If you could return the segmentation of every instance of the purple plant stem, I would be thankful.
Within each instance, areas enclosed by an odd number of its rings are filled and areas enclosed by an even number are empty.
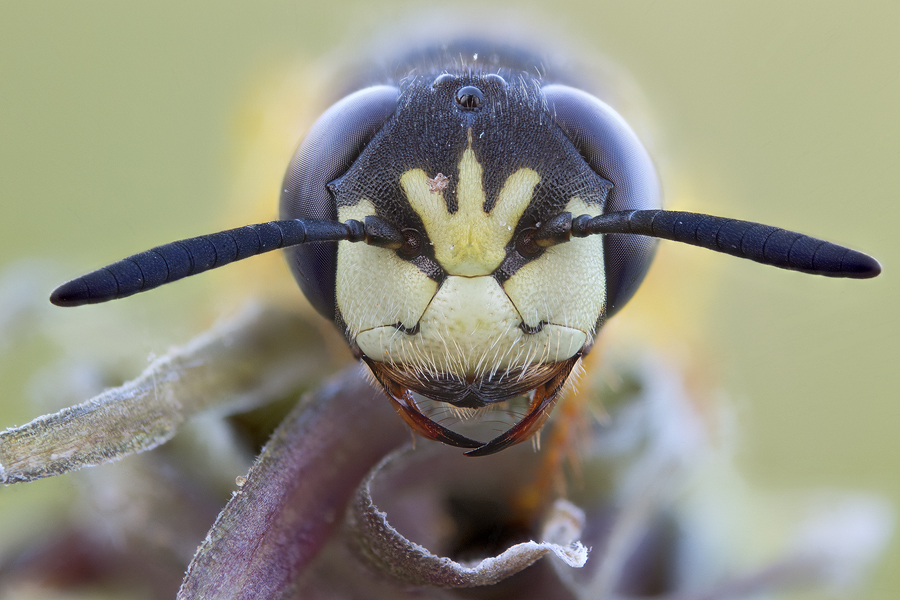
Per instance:
[[[359,367],[344,371],[315,394],[304,398],[277,429],[250,471],[247,482],[233,495],[190,564],[178,596],[180,600],[203,598],[230,599],[280,598],[284,594],[342,521],[346,504],[365,474],[388,452],[409,439],[409,433],[382,393],[368,385]]]

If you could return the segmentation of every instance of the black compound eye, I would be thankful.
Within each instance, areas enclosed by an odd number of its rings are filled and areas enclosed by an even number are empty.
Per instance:
[[[552,117],[580,152],[594,172],[613,184],[606,198],[605,212],[658,209],[661,205],[661,189],[653,162],[635,133],[615,111],[603,102],[583,91],[561,85],[552,84],[542,88]],[[637,289],[649,268],[657,241],[649,237],[614,233],[604,236],[604,256],[607,292],[607,316],[611,316],[624,306]]]
[[[467,110],[477,109],[483,102],[483,92],[475,86],[464,86],[457,91],[456,100],[460,107]]]
[[[416,229],[403,229],[402,232],[404,238],[404,242],[397,252],[401,257],[407,260],[411,260],[422,254],[424,248],[424,244],[422,236]]]
[[[282,189],[280,214],[282,219],[310,219],[336,221],[338,214],[335,199],[329,189],[330,184],[346,173],[372,138],[396,111],[400,89],[388,86],[373,86],[351,94],[338,102],[318,119],[298,148],[285,175]],[[288,260],[295,278],[304,294],[319,313],[333,321],[335,314],[335,295],[337,255],[337,244],[333,242],[293,246],[287,250]]]

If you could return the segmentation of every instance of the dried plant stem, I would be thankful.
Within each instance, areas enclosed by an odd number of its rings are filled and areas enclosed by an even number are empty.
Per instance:
[[[329,360],[305,321],[296,315],[271,308],[251,306],[235,317],[200,335],[185,346],[156,359],[138,378],[120,387],[108,390],[86,402],[34,420],[26,425],[0,432],[0,484],[26,482],[120,459],[128,455],[149,450],[172,438],[182,423],[197,413],[214,409],[226,413],[244,410],[270,402],[320,379],[329,369]]]

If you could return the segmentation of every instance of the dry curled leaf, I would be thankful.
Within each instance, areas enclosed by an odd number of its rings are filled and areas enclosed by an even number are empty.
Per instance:
[[[519,572],[547,554],[555,555],[570,567],[583,567],[588,557],[587,548],[577,540],[580,529],[570,539],[546,541],[548,531],[557,532],[563,529],[559,521],[572,521],[572,516],[559,507],[547,517],[548,523],[538,541],[531,540],[515,543],[495,555],[464,563],[445,556],[436,555],[423,546],[403,536],[388,521],[387,514],[378,508],[372,496],[373,481],[393,462],[417,463],[420,476],[430,473],[429,480],[420,479],[420,487],[458,487],[467,482],[451,480],[468,477],[461,473],[460,457],[435,450],[419,454],[432,454],[424,469],[422,457],[412,457],[409,449],[398,455],[389,455],[372,471],[360,486],[348,517],[349,535],[356,549],[375,568],[414,585],[450,588],[460,588],[492,585]],[[514,463],[522,456],[517,452],[507,452],[503,460],[483,461],[479,464],[468,464],[473,492],[485,496],[483,502],[489,502],[490,498],[508,498],[512,490],[502,487],[515,485],[515,478],[498,478],[498,467],[517,466],[528,472],[528,466]],[[470,471],[484,471],[487,467],[499,484],[496,489],[478,485],[477,476]],[[577,513],[575,520],[584,520],[577,507],[571,507],[569,513]],[[390,488],[386,493],[396,493],[395,485],[387,484]],[[448,468],[448,464],[456,463],[456,469]]]

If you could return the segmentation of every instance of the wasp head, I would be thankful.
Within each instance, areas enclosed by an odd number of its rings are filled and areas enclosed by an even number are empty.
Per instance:
[[[579,357],[590,349],[595,331],[605,315],[606,293],[603,240],[597,236],[545,248],[535,243],[534,232],[540,224],[562,213],[602,215],[612,183],[595,173],[550,115],[538,81],[532,77],[472,73],[411,78],[401,87],[396,110],[344,174],[329,184],[340,222],[376,216],[387,221],[403,234],[403,242],[390,248],[344,242],[337,244],[334,317],[392,399],[415,411],[407,390],[463,408],[477,408],[542,389],[537,405],[554,398]]]

